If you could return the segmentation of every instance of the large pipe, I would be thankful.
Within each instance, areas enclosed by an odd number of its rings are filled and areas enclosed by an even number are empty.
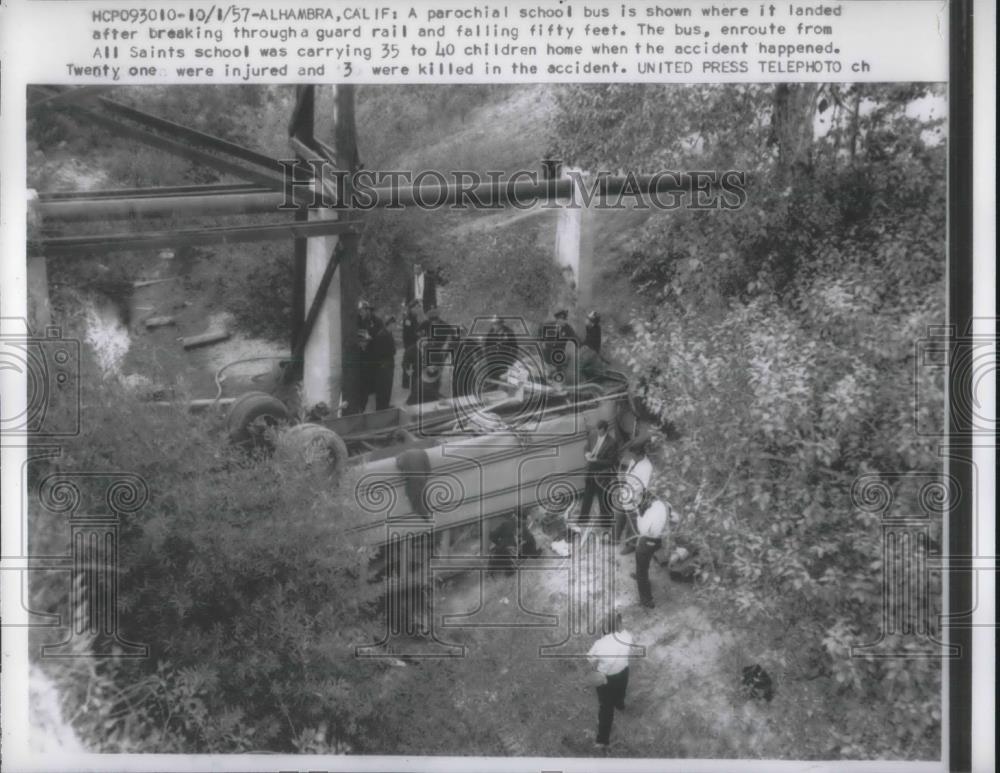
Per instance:
[[[287,195],[277,192],[223,194],[208,196],[181,196],[87,200],[56,200],[53,194],[41,194],[35,206],[45,222],[126,219],[138,217],[169,217],[185,215],[249,214],[270,212],[291,211],[294,207],[283,208]],[[530,178],[484,182],[470,187],[459,184],[383,185],[371,187],[356,185],[358,209],[367,209],[421,206],[431,209],[449,207],[457,203],[475,209],[480,201],[485,207],[498,208],[510,204],[529,206],[534,202],[570,199],[577,190],[576,180],[568,178],[542,181]],[[699,191],[709,195],[721,187],[717,177],[700,177],[686,173],[664,173],[657,175],[595,178],[588,189],[595,192],[594,201],[599,203],[602,196],[612,199],[620,197],[660,195],[663,203],[669,203],[667,196],[688,193],[695,197]],[[290,191],[300,203],[314,203],[313,195],[303,184]],[[735,199],[744,179],[735,175],[724,186]],[[332,208],[333,203],[319,200],[320,208]],[[357,182],[364,183],[366,177],[360,176]]]
[[[194,216],[216,216],[276,213],[284,200],[284,194],[266,191],[252,193],[232,193],[189,195],[169,195],[160,197],[128,196],[117,198],[67,199],[44,199],[45,194],[40,194],[39,201],[35,205],[47,224],[54,222],[72,222]]]
[[[43,192],[37,194],[39,199],[50,201],[71,201],[105,199],[149,198],[199,195],[212,196],[226,194],[270,192],[268,188],[252,183],[236,183],[232,184],[210,184],[133,188]]]
[[[360,221],[333,220],[282,223],[253,226],[218,227],[151,232],[143,232],[43,238],[31,243],[34,250],[48,256],[100,254],[117,251],[172,247],[294,239],[308,239],[359,230],[362,225]]]

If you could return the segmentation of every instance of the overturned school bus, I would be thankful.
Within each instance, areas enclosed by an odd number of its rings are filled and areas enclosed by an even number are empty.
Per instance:
[[[375,548],[387,542],[389,521],[428,521],[439,551],[465,538],[481,541],[484,521],[536,506],[565,510],[584,487],[584,449],[588,433],[604,418],[622,441],[634,438],[640,429],[637,411],[628,391],[628,379],[609,367],[576,369],[573,374],[539,364],[521,345],[517,349],[518,359],[500,380],[493,380],[472,394],[386,410],[295,424],[286,405],[262,391],[245,394],[232,404],[227,422],[231,442],[250,446],[267,433],[277,456],[327,465],[333,476],[350,467],[358,467],[357,495],[359,505],[373,517],[357,530],[363,543]],[[588,359],[586,355],[566,358],[570,364]]]

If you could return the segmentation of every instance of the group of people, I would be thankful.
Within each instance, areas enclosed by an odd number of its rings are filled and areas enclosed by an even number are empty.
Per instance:
[[[640,438],[621,446],[610,429],[608,422],[602,419],[588,438],[585,449],[586,472],[581,507],[581,519],[588,519],[596,500],[601,516],[614,519],[614,540],[621,545],[621,555],[635,552],[635,571],[632,576],[636,580],[640,606],[647,608],[655,607],[649,577],[649,567],[654,553],[661,548],[669,526],[670,506],[653,495],[649,488],[653,470],[647,451],[647,440]]]
[[[621,547],[621,555],[635,553],[635,570],[631,575],[636,582],[640,607],[654,608],[649,568],[654,554],[663,546],[671,521],[671,506],[649,490],[654,467],[648,455],[648,441],[642,437],[620,445],[606,421],[601,420],[588,438],[585,450],[586,474],[581,509],[582,520],[587,521],[596,500],[602,517],[614,519],[613,538]],[[633,635],[623,627],[621,614],[616,611],[606,625],[606,634],[594,644],[587,657],[595,667],[598,719],[595,749],[608,749],[615,710],[625,710],[625,699],[629,676],[629,664],[635,644]],[[617,488],[618,497],[612,493]]]
[[[459,397],[479,392],[503,380],[508,370],[528,352],[542,352],[543,366],[547,372],[576,373],[579,369],[589,373],[601,359],[602,333],[600,315],[595,310],[588,313],[584,335],[581,339],[568,321],[569,311],[560,308],[537,330],[537,335],[516,334],[503,317],[494,314],[486,333],[472,335],[461,325],[450,324],[442,318],[437,305],[437,276],[417,264],[406,284],[401,326],[402,359],[401,387],[408,391],[406,404],[434,402],[444,397]],[[354,413],[367,411],[373,394],[375,411],[390,408],[395,376],[397,348],[395,333],[396,317],[380,319],[365,299],[358,302],[358,320],[360,389],[357,404],[348,408]]]

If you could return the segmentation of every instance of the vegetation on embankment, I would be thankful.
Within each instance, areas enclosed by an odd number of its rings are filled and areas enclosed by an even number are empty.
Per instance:
[[[661,669],[635,724],[621,726],[623,754],[936,759],[940,740],[940,672],[936,660],[849,658],[850,647],[878,640],[882,618],[882,526],[851,493],[861,475],[889,481],[900,513],[921,511],[920,475],[941,471],[932,440],[915,429],[942,424],[943,384],[914,361],[914,345],[931,324],[944,323],[945,145],[940,139],[940,98],[931,87],[762,86],[618,86],[360,91],[359,121],[373,120],[361,156],[379,167],[475,161],[477,148],[510,147],[511,155],[482,157],[505,168],[531,162],[523,148],[557,142],[566,161],[587,168],[694,168],[747,170],[752,176],[746,206],[736,211],[683,209],[630,219],[627,234],[607,219],[596,250],[608,347],[633,370],[640,392],[672,439],[658,440],[656,489],[683,515],[677,532],[702,547],[703,573],[680,609],[665,604],[665,618],[715,626],[724,639],[709,671]],[[249,467],[228,456],[218,425],[179,412],[151,415],[128,396],[104,385],[90,392],[84,432],[55,463],[64,469],[128,470],[148,477],[154,497],[122,534],[122,618],[131,639],[152,643],[155,655],[149,662],[54,666],[77,729],[93,748],[174,751],[279,750],[448,753],[460,749],[486,754],[576,753],[553,728],[580,734],[592,724],[588,691],[557,687],[578,678],[566,667],[548,673],[505,634],[466,631],[479,656],[436,666],[360,668],[344,654],[357,634],[376,635],[375,589],[358,580],[358,559],[335,527],[353,515],[348,499],[264,461]],[[542,253],[528,228],[475,247],[456,236],[457,214],[404,214],[377,224],[365,242],[365,291],[384,306],[398,303],[397,272],[415,258],[445,270],[469,310],[515,301],[516,279],[532,278]],[[287,93],[275,87],[251,92],[136,90],[135,102],[197,125],[205,104],[224,98],[233,122],[204,127],[280,155]],[[287,249],[227,278],[221,297],[243,323],[283,340],[287,329]],[[767,711],[732,723],[718,736],[720,704],[701,700],[705,685],[731,684],[748,660],[761,661],[778,679],[778,696]],[[204,171],[133,155],[98,139],[80,149],[106,161],[117,185],[206,181]],[[524,95],[540,95],[552,125],[513,126]],[[32,587],[36,610],[66,610],[65,590],[47,580]],[[37,545],[66,535],[35,519]],[[544,307],[549,289],[538,281],[524,308]],[[939,541],[940,514],[930,513],[931,537]],[[937,605],[939,578],[931,576],[929,595]],[[436,108],[455,98],[467,111]],[[491,114],[508,118],[486,134]],[[390,146],[402,132],[408,145]]]

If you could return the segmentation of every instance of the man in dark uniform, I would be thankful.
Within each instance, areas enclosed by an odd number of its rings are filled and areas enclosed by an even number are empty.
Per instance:
[[[407,309],[402,322],[402,340],[404,351],[402,363],[402,387],[407,390],[410,385],[410,380],[416,369],[416,344],[420,336],[419,328],[422,322],[420,311],[422,307],[420,300],[414,299],[407,304]]]
[[[576,332],[568,322],[568,311],[561,309],[554,313],[553,320],[543,324],[542,329],[546,365],[550,367],[549,377],[565,384],[572,383],[575,379],[578,353],[576,349],[579,342]]]
[[[352,412],[361,413],[365,411],[370,396],[375,390],[373,358],[371,348],[372,341],[377,331],[383,326],[381,321],[373,312],[371,304],[363,299],[358,302],[357,330],[359,350],[359,389],[358,404],[352,408]]]
[[[584,340],[583,344],[591,349],[596,353],[600,353],[602,340],[602,331],[600,321],[600,314],[596,311],[591,311],[587,316]]]
[[[551,364],[559,364],[561,357],[566,352],[567,340],[578,341],[576,333],[572,326],[568,323],[568,310],[560,309],[553,314],[553,320],[544,324],[543,335],[547,343],[547,350]]]
[[[376,401],[376,410],[384,410],[390,407],[394,375],[396,347],[392,329],[395,321],[395,317],[389,317],[383,326],[378,329],[374,334],[369,345],[373,389]]]

